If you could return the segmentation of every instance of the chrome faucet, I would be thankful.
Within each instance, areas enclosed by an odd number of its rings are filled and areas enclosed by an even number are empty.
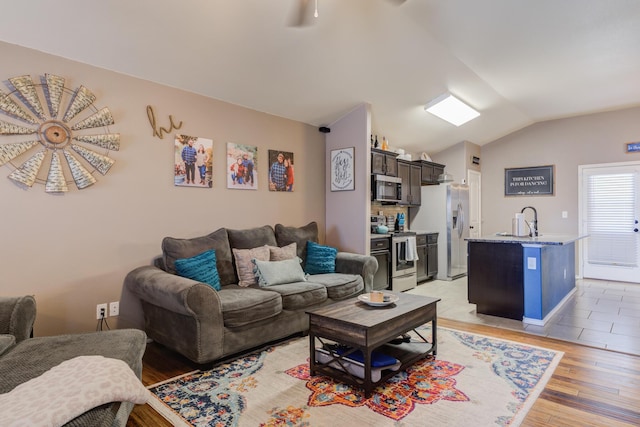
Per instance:
[[[538,224],[537,211],[534,207],[530,206],[525,206],[521,211],[523,214],[526,209],[530,209],[533,210],[534,214],[534,218],[532,222],[528,224],[530,229],[529,237],[537,237],[538,235]]]

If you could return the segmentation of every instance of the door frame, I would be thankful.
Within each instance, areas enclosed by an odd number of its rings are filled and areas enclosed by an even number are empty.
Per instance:
[[[583,212],[584,192],[583,173],[584,169],[604,168],[608,168],[636,166],[640,167],[640,161],[630,161],[626,162],[618,162],[595,164],[578,165],[578,221],[579,235],[586,235],[585,225],[584,220],[585,216],[585,212]],[[577,274],[578,278],[584,278],[584,245],[586,244],[585,239],[580,239],[578,242],[578,270]]]
[[[475,219],[477,225],[473,225],[478,229],[473,228],[476,235],[472,236],[470,231],[470,237],[482,237],[482,217],[481,194],[482,189],[481,172],[469,169],[467,171],[467,184],[469,188],[469,225],[471,225],[473,219]],[[475,203],[477,217],[478,218],[472,218],[472,203]],[[472,181],[477,181],[477,187],[471,184]]]

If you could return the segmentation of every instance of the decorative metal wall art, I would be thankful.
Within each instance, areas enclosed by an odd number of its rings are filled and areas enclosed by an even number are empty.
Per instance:
[[[153,136],[158,138],[163,139],[165,133],[169,133],[173,130],[178,130],[182,127],[183,123],[181,120],[177,126],[174,122],[173,116],[169,114],[169,128],[161,127],[157,125],[156,120],[155,113],[151,105],[147,105],[147,115],[151,126],[153,131]]]
[[[46,73],[37,84],[29,75],[10,78],[5,83],[10,92],[0,91],[0,113],[7,115],[10,121],[0,120],[0,165],[6,164],[14,168],[8,177],[17,183],[31,188],[36,182],[45,184],[45,193],[59,193],[68,191],[70,183],[74,183],[79,190],[95,184],[96,179],[92,174],[97,171],[104,176],[115,162],[108,155],[110,151],[118,151],[120,146],[120,135],[109,131],[108,126],[115,124],[109,108],[98,109],[93,105],[97,97],[83,85],[73,90],[65,87],[65,78]],[[46,101],[48,112],[43,107],[42,100]],[[65,104],[66,111],[60,111]],[[23,139],[29,135],[27,142]]]

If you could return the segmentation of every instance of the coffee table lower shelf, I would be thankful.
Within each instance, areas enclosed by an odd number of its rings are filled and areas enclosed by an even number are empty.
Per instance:
[[[365,397],[369,397],[374,388],[384,383],[390,378],[406,369],[418,361],[430,356],[435,357],[435,346],[429,342],[409,342],[411,343],[393,344],[385,344],[374,350],[397,359],[400,363],[399,367],[377,369],[372,367],[370,374],[371,380],[367,382],[367,376],[363,363],[354,362],[346,356],[341,356],[336,353],[328,354],[323,358],[330,359],[325,362],[319,361],[317,355],[313,364],[311,375],[323,374],[342,382],[356,386],[365,390]],[[354,373],[354,369],[349,372],[349,364],[361,366],[360,373]],[[323,344],[328,344],[319,337],[315,337]],[[379,379],[376,380],[372,379],[378,376],[375,373],[379,371]],[[345,360],[347,363],[340,362]]]

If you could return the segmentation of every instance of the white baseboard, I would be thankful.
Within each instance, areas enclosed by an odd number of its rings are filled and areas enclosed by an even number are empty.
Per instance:
[[[559,309],[563,306],[576,291],[577,289],[575,286],[547,315],[542,319],[538,319],[523,317],[523,323],[525,323],[540,326],[544,326],[551,317],[556,314]]]

